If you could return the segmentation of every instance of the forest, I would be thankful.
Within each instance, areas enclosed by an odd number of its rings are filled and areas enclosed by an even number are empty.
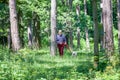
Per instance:
[[[120,80],[120,0],[0,0],[0,80]],[[62,33],[62,38],[60,37]]]

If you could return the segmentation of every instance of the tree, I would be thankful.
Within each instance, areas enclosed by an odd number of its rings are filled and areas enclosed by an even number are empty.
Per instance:
[[[32,23],[31,25],[32,21],[30,18],[28,21],[28,45],[31,49],[33,44],[33,43],[32,39],[33,40],[32,27]]]
[[[40,30],[40,20],[38,15],[36,15],[38,14],[34,12],[33,15],[33,44],[35,48],[39,49],[41,47],[41,43]]]
[[[7,37],[8,41],[8,49],[12,48],[11,47],[11,31],[9,27],[8,32],[7,36],[8,35]]]
[[[9,0],[9,5],[10,15],[10,19],[11,31],[12,45],[13,50],[16,51],[17,51],[21,48],[19,35],[18,28],[18,22],[17,17],[16,4],[16,0]]]
[[[99,55],[98,42],[98,24],[97,11],[97,0],[93,0],[92,4],[93,2],[92,6],[93,4],[93,15],[94,29],[94,68],[98,68],[99,60]]]
[[[79,50],[80,46],[80,30],[78,26],[77,28],[77,47]]]
[[[119,61],[120,59],[120,0],[117,0],[117,9],[118,21],[118,43],[119,55]]]
[[[80,46],[80,29],[81,28],[77,27],[77,47],[79,50]],[[80,12],[80,5],[76,5],[76,14],[78,19],[78,23],[80,23],[80,18],[79,20]]]
[[[103,21],[104,33],[105,43],[105,47],[108,59],[109,60],[111,60],[112,55],[114,51],[114,47],[113,34],[112,20],[112,3],[111,2],[113,1],[109,0],[103,0],[103,6],[104,4],[103,9]]]
[[[51,43],[50,52],[53,57],[56,53],[56,0],[51,0]]]
[[[86,41],[86,46],[87,50],[90,50],[89,37],[88,30],[88,28],[85,21],[85,29]],[[87,15],[87,4],[86,0],[84,0],[84,11],[86,17]]]
[[[70,15],[72,14],[70,14],[72,11],[72,4],[73,0],[68,0],[69,4],[68,2],[69,8],[68,13],[70,17],[70,22],[69,20],[68,23],[70,27],[69,32],[69,37],[70,47],[73,48],[73,35],[72,24],[72,20],[71,19],[72,19]],[[69,13],[69,11],[70,11],[70,12]]]
[[[120,0],[117,0],[117,8],[118,20],[118,43],[119,55],[119,61],[120,59]]]

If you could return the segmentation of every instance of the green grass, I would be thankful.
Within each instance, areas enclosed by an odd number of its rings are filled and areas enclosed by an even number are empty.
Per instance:
[[[0,80],[119,80],[120,76],[120,71],[118,68],[117,70],[112,68],[109,65],[106,69],[105,66],[104,62],[105,61],[101,62],[101,70],[99,71],[94,70],[93,67],[93,54],[92,52],[82,51],[78,51],[78,55],[75,57],[71,56],[70,52],[69,51],[65,51],[65,55],[62,57],[61,57],[57,54],[56,56],[52,57],[49,52],[49,48],[45,48],[40,50],[37,50],[23,49],[16,53],[9,52],[6,48],[1,48],[0,51]]]

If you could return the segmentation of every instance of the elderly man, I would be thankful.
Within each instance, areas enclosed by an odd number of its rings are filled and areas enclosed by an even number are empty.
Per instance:
[[[63,55],[64,46],[66,45],[66,39],[64,35],[63,33],[62,35],[62,30],[59,30],[56,38],[57,44],[57,45],[59,52],[60,56],[64,56]]]

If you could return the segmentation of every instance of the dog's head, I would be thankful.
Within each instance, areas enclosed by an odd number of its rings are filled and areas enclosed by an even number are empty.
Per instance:
[[[72,54],[72,56],[77,56],[77,52],[73,51]]]

